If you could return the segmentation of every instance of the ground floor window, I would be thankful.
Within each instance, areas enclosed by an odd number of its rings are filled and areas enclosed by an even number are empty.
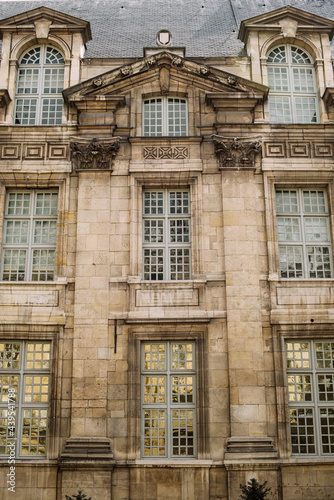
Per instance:
[[[142,436],[141,450],[143,458],[151,457],[158,458],[187,458],[196,456],[196,376],[195,343],[178,341],[159,341],[155,342],[142,342],[141,349],[141,400],[142,416],[141,420]]]
[[[15,457],[42,457],[46,455],[48,414],[49,408],[51,347],[50,342],[26,341],[17,341],[10,340],[0,342],[0,455],[8,456],[13,449],[13,443],[15,443]]]
[[[291,443],[291,451],[293,455],[305,455],[326,456],[334,454],[334,340],[295,340],[286,342],[287,381]]]

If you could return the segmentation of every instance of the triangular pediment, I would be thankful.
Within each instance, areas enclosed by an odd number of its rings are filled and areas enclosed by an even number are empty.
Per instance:
[[[305,11],[291,6],[286,6],[279,9],[257,16],[245,20],[241,22],[238,38],[245,43],[246,43],[250,31],[276,31],[281,32],[284,28],[284,21],[288,22],[297,23],[298,28],[298,32],[308,33],[310,32],[327,33],[331,40],[334,34],[334,21]]]
[[[84,20],[60,12],[46,7],[39,7],[8,18],[2,19],[0,21],[0,34],[6,31],[25,32],[25,31],[34,30],[36,24],[39,23],[48,22],[50,26],[51,31],[57,31],[58,34],[65,32],[78,33],[82,34],[84,43],[87,43],[92,38],[91,36],[90,23]]]
[[[256,95],[257,99],[264,98],[268,92],[268,87],[209,66],[179,56],[167,51],[163,51],[154,55],[107,72],[76,85],[63,91],[64,98],[71,102],[96,99],[98,100],[126,93],[132,88],[143,85],[146,83],[159,81],[161,93],[168,94],[170,81],[181,81],[187,85],[195,86],[206,92],[237,94],[252,94]]]

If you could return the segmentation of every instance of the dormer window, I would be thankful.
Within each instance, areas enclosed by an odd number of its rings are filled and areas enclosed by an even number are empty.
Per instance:
[[[22,55],[20,62],[18,72],[15,105],[15,124],[24,126],[41,125],[60,125],[62,121],[62,115],[63,103],[62,92],[64,84],[64,57],[58,50],[51,46],[45,45],[32,47]]]
[[[143,136],[188,136],[188,121],[187,100],[183,98],[163,96],[154,98],[144,99],[143,104]]]
[[[313,63],[311,56],[302,49],[296,46],[287,44],[277,47],[270,52],[267,59],[268,79],[268,84],[270,88],[269,100],[270,120],[273,123],[318,123],[318,111],[315,78]]]

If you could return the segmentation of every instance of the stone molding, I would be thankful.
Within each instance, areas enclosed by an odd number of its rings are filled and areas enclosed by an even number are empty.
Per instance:
[[[219,170],[241,170],[239,169],[248,170],[255,170],[255,156],[261,152],[262,144],[262,137],[255,137],[250,139],[225,137],[217,135],[212,136],[215,148],[215,152],[219,160]]]
[[[312,141],[299,141],[301,140],[289,141],[279,140],[274,142],[264,142],[263,149],[263,158],[333,158],[334,154],[334,142]]]
[[[143,149],[143,155],[144,159],[186,159],[189,157],[189,153],[188,148],[184,147],[158,147],[148,146]]]
[[[64,143],[56,142],[16,142],[15,140],[0,144],[0,160],[32,160],[36,161],[51,160],[67,160],[68,156],[68,144]]]
[[[241,456],[243,459],[262,458],[269,458],[274,459],[278,458],[278,452],[275,450],[272,438],[268,437],[254,436],[256,437],[242,436],[229,437],[227,441],[227,446],[225,454],[225,459],[240,459]]]
[[[107,171],[112,172],[113,161],[119,149],[119,145],[120,137],[114,137],[107,139],[100,140],[96,138],[87,139],[79,137],[73,137],[70,143],[71,159],[73,172],[82,171]]]

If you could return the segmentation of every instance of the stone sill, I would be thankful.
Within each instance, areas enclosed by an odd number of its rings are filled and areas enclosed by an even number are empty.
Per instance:
[[[291,458],[280,459],[280,462],[282,466],[294,466],[299,465],[303,466],[308,465],[312,466],[317,465],[334,465],[334,457],[289,457]]]
[[[329,283],[333,283],[334,285],[334,278],[280,278],[273,276],[269,276],[268,278],[268,282],[271,282],[279,284],[282,283],[287,284],[291,283],[292,286],[296,286],[299,282],[303,284],[324,283],[328,284]]]
[[[136,459],[134,464],[128,463],[128,465],[150,467],[150,468],[157,467],[190,467],[188,466],[195,467],[210,467],[214,464],[212,460],[190,459],[185,459],[179,458],[181,459],[156,459],[158,460],[152,459],[153,460],[147,459]]]
[[[10,286],[18,287],[19,286],[24,286],[22,287],[31,286],[37,287],[45,286],[49,287],[60,286],[64,286],[73,280],[71,280],[65,277],[59,277],[54,281],[4,281],[0,280],[0,287],[5,286],[5,287]]]

